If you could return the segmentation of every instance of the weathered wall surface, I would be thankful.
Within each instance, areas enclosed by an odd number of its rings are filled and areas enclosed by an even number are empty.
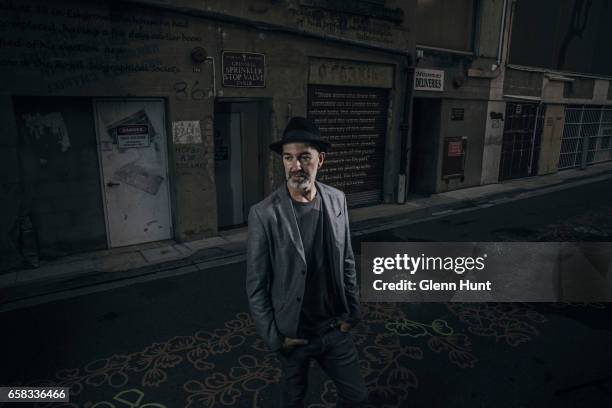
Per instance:
[[[28,0],[21,2],[4,2],[0,4],[0,76],[2,83],[0,94],[6,124],[0,151],[1,157],[14,158],[5,162],[1,189],[7,194],[3,210],[3,240],[18,211],[9,208],[19,201],[20,165],[15,158],[19,139],[12,104],[13,97],[84,97],[90,105],[94,98],[115,97],[127,98],[160,97],[166,101],[170,171],[176,238],[186,241],[212,235],[217,231],[214,171],[214,98],[272,99],[271,131],[270,140],[278,139],[290,115],[306,115],[307,91],[311,58],[325,58],[335,73],[326,80],[331,84],[343,85],[358,82],[360,86],[377,86],[377,78],[367,77],[368,64],[391,66],[392,85],[386,146],[384,198],[389,201],[393,199],[399,160],[399,126],[404,99],[406,58],[402,55],[350,45],[301,36],[300,31],[341,38],[385,47],[409,50],[414,44],[409,26],[413,23],[413,2],[387,1],[385,16],[378,18],[350,15],[328,8],[317,11],[314,2],[221,2],[170,1],[94,2]],[[221,53],[226,50],[266,54],[266,85],[261,88],[222,88]],[[182,143],[172,134],[173,124],[182,121],[200,121],[201,142]],[[232,16],[247,20],[267,22],[298,31],[259,30],[241,20],[232,20]],[[271,154],[267,190],[274,181],[279,164]],[[204,49],[208,58],[201,64],[194,64],[192,54],[197,47]],[[366,66],[364,77],[350,69],[354,62]],[[92,157],[94,146],[89,146],[87,156]],[[209,16],[211,11],[223,16]]]
[[[481,184],[497,183],[499,180],[499,170],[503,137],[504,125],[504,119],[506,108],[506,103],[501,101],[489,101],[487,109],[484,143],[483,149],[482,166]]]
[[[544,121],[544,125],[541,138],[540,156],[538,166],[538,175],[548,174],[556,172],[559,159],[561,144],[561,139],[565,122],[565,107],[562,105],[547,105]]]
[[[498,163],[499,157],[494,153],[501,141],[501,131],[489,131],[491,125],[488,121],[487,103],[491,98],[492,79],[499,81],[499,71],[494,70],[498,55],[500,30],[502,22],[503,0],[481,2],[472,53],[423,48],[423,58],[418,61],[417,68],[430,69],[444,72],[443,91],[415,91],[415,97],[441,99],[441,113],[436,155],[435,191],[440,192],[481,184],[483,171],[483,154],[487,155],[486,173]],[[444,157],[444,141],[446,137],[463,137],[467,137],[464,176],[463,181],[459,178],[443,179],[441,175]],[[465,113],[464,120],[451,120],[452,109],[463,109]],[[485,152],[485,136],[487,145]]]
[[[540,98],[542,91],[543,73],[537,72],[522,71],[511,69],[507,69],[505,72],[504,85],[504,95],[517,95]]]
[[[186,120],[201,120],[202,142],[195,145],[177,145],[171,158],[176,186],[176,208],[179,237],[185,239],[214,232],[216,228],[210,217],[201,214],[215,214],[214,187],[212,169],[212,129],[211,105],[213,95],[212,64],[203,64],[196,73],[189,54],[195,47],[214,43],[217,37],[206,33],[214,32],[216,27],[204,25],[198,19],[115,3],[101,2],[53,2],[31,1],[4,5],[2,24],[2,46],[0,56],[0,72],[3,81],[2,92],[6,95],[46,97],[50,96],[125,97],[159,96],[167,99],[171,122]]]
[[[448,137],[467,137],[465,156],[464,176],[463,181],[459,178],[448,179],[448,183],[440,177],[438,179],[437,192],[447,191],[467,187],[479,185],[481,178],[487,106],[487,101],[442,100],[441,113],[440,140],[439,162],[441,167],[444,159],[444,140]],[[464,120],[452,120],[452,109],[463,109],[464,115]]]
[[[294,35],[279,33],[263,33],[237,26],[222,27],[217,49],[248,51],[266,54],[266,88],[217,88],[217,96],[225,98],[272,98],[273,119],[271,140],[279,139],[286,124],[291,116],[307,116],[307,91],[309,83],[313,83],[340,86],[355,86],[391,88],[389,106],[385,164],[384,199],[392,202],[398,169],[400,140],[398,131],[404,99],[406,58],[400,55],[390,55],[384,52],[328,42],[324,43]],[[276,184],[282,180],[281,164],[275,154],[269,153],[271,184]],[[380,67],[385,67],[386,71],[381,75]],[[317,76],[311,71],[316,68]]]
[[[531,71],[515,68],[509,68],[505,70],[504,86],[503,90],[505,95],[521,96],[536,99],[541,99],[544,103],[557,104],[608,104],[607,98],[611,81],[602,78],[598,79],[594,78],[582,77],[578,74],[563,75],[559,73],[552,73],[541,70]]]
[[[201,10],[205,12],[233,16],[251,21],[264,22],[307,32],[320,34],[401,49],[406,49],[406,45],[414,41],[411,32],[415,14],[416,0],[389,0],[384,2],[384,6],[369,2],[340,2],[316,0],[273,0],[237,1],[211,0],[204,2],[197,0],[134,0],[133,3],[173,7],[179,9]]]
[[[34,99],[27,97],[15,97],[13,101],[18,130],[21,183],[23,190],[21,211],[26,212],[36,227],[39,244],[44,256],[52,257],[60,254],[74,252],[74,248],[91,250],[106,248],[105,224],[99,180],[99,170],[92,107],[88,98],[57,97]]]

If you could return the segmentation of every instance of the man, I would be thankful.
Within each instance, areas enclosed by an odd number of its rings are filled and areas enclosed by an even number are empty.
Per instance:
[[[300,117],[293,117],[289,122],[280,141],[271,144],[270,149],[281,154],[287,182],[265,199],[251,208],[248,223],[246,291],[257,331],[271,350],[277,351],[283,372],[281,383],[281,408],[302,407],[307,387],[310,360],[315,359],[336,385],[338,397],[338,407],[359,407],[367,400],[367,390],[360,372],[358,355],[350,333],[351,328],[360,320],[359,302],[354,257],[351,245],[346,198],[341,191],[316,181],[317,171],[322,167],[330,143],[321,139],[319,131],[313,121]]]

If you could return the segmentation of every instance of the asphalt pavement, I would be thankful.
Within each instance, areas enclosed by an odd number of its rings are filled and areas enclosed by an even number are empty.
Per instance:
[[[1,313],[0,385],[68,386],[71,390],[71,404],[53,406],[93,408],[126,407],[273,407],[280,373],[276,355],[268,351],[254,331],[244,292],[245,263],[238,258],[231,263],[214,265],[148,280],[127,281],[111,286],[98,285],[50,302]],[[440,303],[363,303],[364,321],[351,333],[359,351],[362,371],[371,395],[371,407],[612,407],[612,309],[608,304]],[[450,241],[607,240],[611,237],[610,181],[487,207],[480,204],[456,210],[438,218],[356,237],[356,249],[360,241],[427,240]],[[332,407],[335,400],[334,387],[317,366],[312,366],[307,408]]]
[[[71,407],[273,407],[280,373],[276,355],[268,351],[256,334],[249,315],[243,288],[245,264],[240,263],[201,273],[193,273],[81,296],[0,315],[0,324],[3,329],[1,385],[69,386],[71,394]],[[609,407],[611,403],[612,368],[612,310],[606,304],[476,304],[442,303],[437,304],[365,303],[365,319],[352,334],[360,354],[362,371],[371,394],[371,407],[527,407],[568,406]],[[308,408],[331,407],[335,399],[334,387],[317,366],[313,366],[307,403]],[[120,400],[133,401],[131,406]]]

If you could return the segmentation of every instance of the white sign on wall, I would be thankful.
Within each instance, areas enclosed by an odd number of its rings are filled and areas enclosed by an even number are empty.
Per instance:
[[[174,144],[193,144],[202,143],[202,136],[199,119],[194,121],[176,121],[172,122],[173,138]]]
[[[416,68],[414,76],[414,90],[429,91],[435,91],[440,92],[444,91],[444,70],[438,70]]]

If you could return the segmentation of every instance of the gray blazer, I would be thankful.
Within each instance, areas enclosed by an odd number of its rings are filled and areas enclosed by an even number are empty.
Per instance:
[[[248,221],[246,292],[257,332],[262,337],[269,348],[274,351],[281,347],[284,337],[296,337],[305,286],[306,259],[290,196],[284,183],[281,187],[250,209]],[[354,256],[351,244],[347,206],[344,192],[316,181],[317,191],[321,196],[325,215],[324,219],[327,236],[330,269],[333,274],[332,280],[334,295],[340,297],[343,310],[338,311],[338,318],[359,320],[361,316],[359,308],[359,292],[356,280]]]

